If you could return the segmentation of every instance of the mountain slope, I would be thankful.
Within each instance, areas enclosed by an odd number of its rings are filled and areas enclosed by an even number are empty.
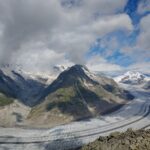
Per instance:
[[[0,126],[5,127],[14,127],[14,126],[23,124],[23,121],[25,121],[27,116],[30,111],[30,108],[26,106],[21,103],[17,102],[19,101],[15,99],[2,93],[0,93]]]
[[[7,69],[6,68],[4,69],[0,69],[0,92],[4,93],[4,94],[14,98],[16,98],[20,101],[26,105],[30,106],[34,106],[39,101],[39,97],[40,93],[44,90],[45,86],[45,85],[36,80],[32,79],[33,78],[23,76],[21,73],[16,71]]]
[[[27,72],[22,69],[21,66],[14,66],[16,67],[9,65],[2,65],[0,69],[0,92],[1,92],[11,97],[16,98],[21,102],[26,105],[31,107],[39,103],[41,99],[40,98],[44,89],[55,80],[60,73],[65,70],[65,67],[63,66],[53,66],[50,72],[48,73],[43,73],[35,72],[37,73],[31,72]]]
[[[18,101],[11,98],[8,99],[8,98],[3,101],[1,101],[1,98],[0,101],[0,125],[2,127],[12,127],[20,125],[25,125],[24,121],[25,121],[27,116],[31,110],[32,109],[27,106],[26,106]],[[1,103],[1,102],[5,102],[3,103]]]
[[[69,122],[75,120],[96,116],[100,114],[110,110],[119,105],[123,105],[127,102],[125,101],[133,98],[128,92],[123,90],[119,88],[115,82],[111,79],[104,77],[99,77],[91,73],[86,67],[80,65],[76,65],[72,67],[61,73],[58,77],[51,85],[47,87],[43,94],[41,98],[42,100],[44,97],[44,101],[40,104],[34,107],[28,117],[30,123],[34,125],[38,124],[42,126],[47,126],[51,125],[51,126],[55,125]]]

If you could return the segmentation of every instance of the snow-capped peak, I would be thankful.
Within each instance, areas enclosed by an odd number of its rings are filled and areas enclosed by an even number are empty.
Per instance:
[[[57,78],[60,73],[64,71],[67,67],[66,67],[62,65],[56,65],[52,67],[45,72],[41,71],[32,71],[26,70],[20,65],[19,65],[4,64],[0,66],[0,70],[7,76],[11,78],[12,80],[16,80],[16,73],[23,77],[26,80],[34,80],[40,83],[45,84],[45,86],[49,85],[50,84]]]
[[[141,74],[143,73],[132,71],[127,71],[129,72],[125,73],[125,75],[130,77],[131,78],[139,78],[143,77],[144,79],[145,75]]]
[[[149,78],[143,74],[139,72],[133,71],[129,71],[125,73],[125,74],[114,78],[115,81],[118,82],[129,84],[140,84],[148,80],[149,80]]]

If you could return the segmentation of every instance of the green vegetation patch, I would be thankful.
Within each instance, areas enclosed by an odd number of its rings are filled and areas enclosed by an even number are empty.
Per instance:
[[[85,106],[81,97],[77,91],[77,89],[76,88],[72,86],[73,87],[61,88],[59,89],[47,98],[48,102],[46,105],[46,109],[47,111],[51,111],[52,109],[57,107],[63,114],[71,115],[75,117],[73,118],[77,118],[81,116],[81,117],[85,115],[85,114],[89,115],[89,112],[86,106]]]
[[[13,99],[4,95],[0,93],[0,106],[3,106],[8,105],[12,103],[13,103]]]
[[[70,101],[72,98],[73,97],[75,96],[75,91],[71,88],[60,88],[60,89],[55,92],[57,93],[55,93],[57,98],[64,101]]]

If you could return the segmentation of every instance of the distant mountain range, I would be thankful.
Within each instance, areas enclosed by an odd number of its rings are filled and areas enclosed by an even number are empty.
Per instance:
[[[0,93],[1,91],[0,100],[0,106],[10,105],[9,106],[10,109],[12,107],[13,112],[9,113],[9,120],[13,113],[18,117],[23,118],[21,122],[25,125],[47,127],[54,126],[58,124],[63,124],[75,120],[79,120],[85,118],[94,117],[101,114],[110,112],[119,107],[123,105],[128,101],[134,98],[128,91],[121,89],[113,79],[91,73],[85,66],[79,65],[75,65],[69,68],[57,66],[54,67],[54,74],[57,74],[56,78],[52,78],[52,75],[43,75],[39,76],[32,74],[26,73],[21,70],[18,71],[9,69],[7,67],[0,69]],[[16,105],[18,106],[17,113],[16,111]],[[4,114],[1,109],[0,118],[2,113]],[[51,82],[47,82],[50,78]],[[27,106],[31,109],[26,109]],[[7,126],[7,119],[5,123]],[[15,123],[17,123],[17,119]]]
[[[150,77],[139,72],[131,71],[129,71],[124,74],[120,76],[114,78],[115,81],[118,82],[128,84],[141,84],[145,83],[150,80]]]
[[[65,67],[61,66],[54,66],[53,69],[52,74],[45,74],[37,73],[35,74],[28,72],[23,71],[20,67],[14,70],[13,70],[11,66],[6,65],[0,69],[0,91],[8,96],[10,96],[18,99],[26,105],[33,106],[39,103],[40,96],[45,88],[54,81],[61,72],[65,70]]]

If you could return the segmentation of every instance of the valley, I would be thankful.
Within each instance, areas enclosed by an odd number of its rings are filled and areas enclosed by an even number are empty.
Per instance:
[[[150,98],[149,92],[142,89],[136,85],[130,86],[121,84],[119,85],[131,91],[135,95],[135,99],[130,102],[120,109],[110,114],[91,119],[75,122],[68,124],[59,126],[49,129],[36,129],[14,128],[1,128],[0,131],[1,138],[0,139],[0,148],[4,150],[5,149],[13,149],[17,150],[26,149],[38,150],[58,149],[63,150],[61,149],[66,149],[75,148],[82,145],[93,141],[100,136],[104,136],[108,135],[112,132],[117,131],[124,131],[129,128],[137,129],[146,128],[150,127]]]
[[[0,150],[26,150],[30,149],[35,150],[67,150],[79,147],[95,140],[100,136],[106,136],[115,131],[124,131],[129,128],[138,129],[145,129],[150,128],[150,92],[148,88],[143,88],[143,85],[150,83],[144,81],[143,83],[139,82],[133,84],[129,83],[116,82],[111,78],[90,72],[85,66],[79,65],[75,65],[63,71],[49,84],[44,84],[43,80],[36,80],[30,77],[26,78],[21,74],[17,74],[13,72],[11,76],[5,75],[7,74],[1,71],[1,90],[3,93],[0,98],[1,102],[0,113]],[[18,88],[16,93],[13,91],[14,85]],[[138,80],[134,77],[134,81],[140,81]],[[16,95],[11,94],[12,90]],[[26,91],[27,95],[22,96]],[[23,99],[27,96],[28,96],[28,99]]]
[[[150,46],[150,0],[50,0],[0,0],[0,150],[78,150],[86,148],[90,150],[150,150]]]

